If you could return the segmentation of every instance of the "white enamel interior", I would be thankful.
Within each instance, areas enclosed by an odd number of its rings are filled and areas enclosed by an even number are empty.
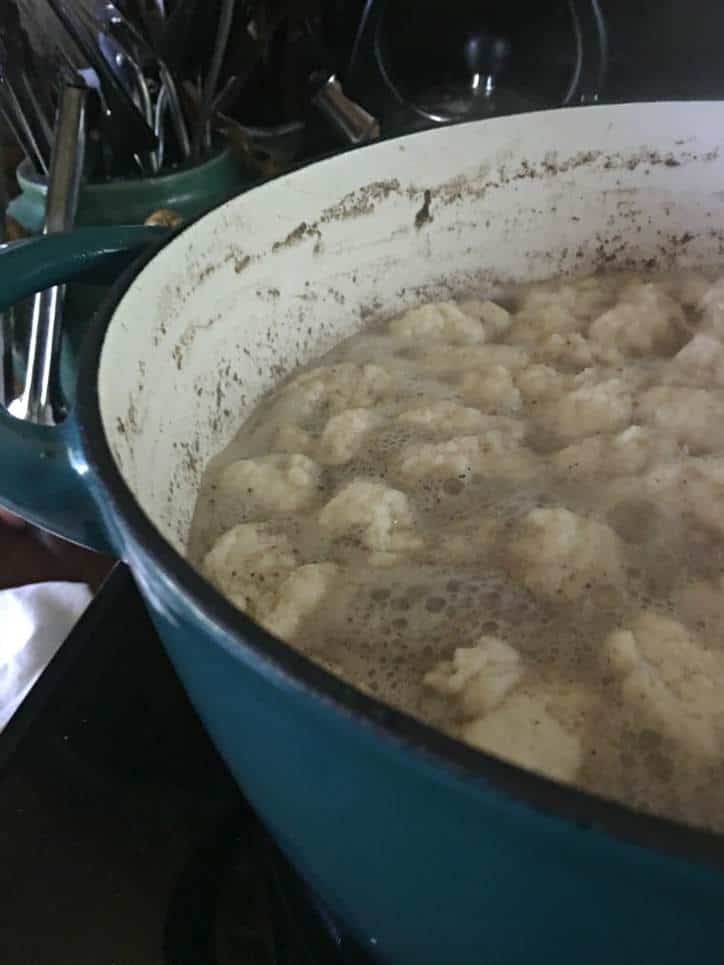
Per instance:
[[[99,379],[101,411],[106,433],[121,471],[145,511],[173,545],[183,551],[200,475],[209,458],[227,444],[260,394],[281,377],[360,327],[371,312],[388,314],[431,297],[493,287],[501,281],[539,279],[558,274],[655,260],[657,266],[717,261],[723,252],[724,160],[718,149],[724,135],[724,103],[662,103],[560,110],[485,121],[412,135],[332,158],[259,187],[215,210],[174,240],[142,271],[118,306],[103,347]]]

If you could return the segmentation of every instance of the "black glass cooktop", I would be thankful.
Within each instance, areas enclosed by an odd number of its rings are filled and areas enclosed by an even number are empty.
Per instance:
[[[361,952],[291,870],[264,831],[212,747],[173,673],[127,569],[119,564],[0,739],[0,959],[4,965],[316,965],[335,962],[363,965]]]

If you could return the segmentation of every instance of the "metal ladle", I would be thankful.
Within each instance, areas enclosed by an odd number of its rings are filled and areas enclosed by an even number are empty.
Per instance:
[[[54,425],[63,418],[63,409],[57,385],[64,287],[57,286],[36,295],[33,304],[32,318],[24,392],[10,404],[9,410],[15,417],[43,425]],[[56,233],[70,230],[75,222],[85,150],[85,111],[87,88],[76,80],[64,83],[56,123],[49,176],[44,234]]]

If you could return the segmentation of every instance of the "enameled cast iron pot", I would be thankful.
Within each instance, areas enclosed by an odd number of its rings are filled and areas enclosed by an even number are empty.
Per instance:
[[[485,121],[421,133],[336,156],[258,187],[204,216],[133,265],[120,280],[87,338],[75,412],[60,429],[29,427],[0,414],[0,491],[4,505],[79,541],[111,548],[130,564],[165,646],[210,734],[252,803],[294,863],[381,962],[397,965],[494,965],[501,963],[675,965],[724,959],[724,849],[722,838],[640,815],[478,753],[361,694],[277,641],[232,607],[183,560],[183,548],[200,476],[209,457],[225,445],[262,391],[357,328],[370,316],[475,287],[608,267],[712,263],[721,258],[724,218],[724,104],[681,103],[580,108]],[[143,229],[104,229],[19,243],[0,252],[0,308],[43,286],[94,271],[116,272],[156,236]]]

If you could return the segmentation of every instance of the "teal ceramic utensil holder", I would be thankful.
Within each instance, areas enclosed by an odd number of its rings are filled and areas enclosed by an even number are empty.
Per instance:
[[[78,227],[142,224],[151,213],[161,208],[175,210],[185,221],[233,196],[250,183],[249,178],[227,148],[198,166],[179,168],[167,174],[143,179],[118,180],[85,184],[81,191],[76,222]],[[47,190],[47,180],[35,174],[27,162],[22,162],[16,173],[21,192],[10,204],[8,212],[29,233],[38,234],[42,231]]]

